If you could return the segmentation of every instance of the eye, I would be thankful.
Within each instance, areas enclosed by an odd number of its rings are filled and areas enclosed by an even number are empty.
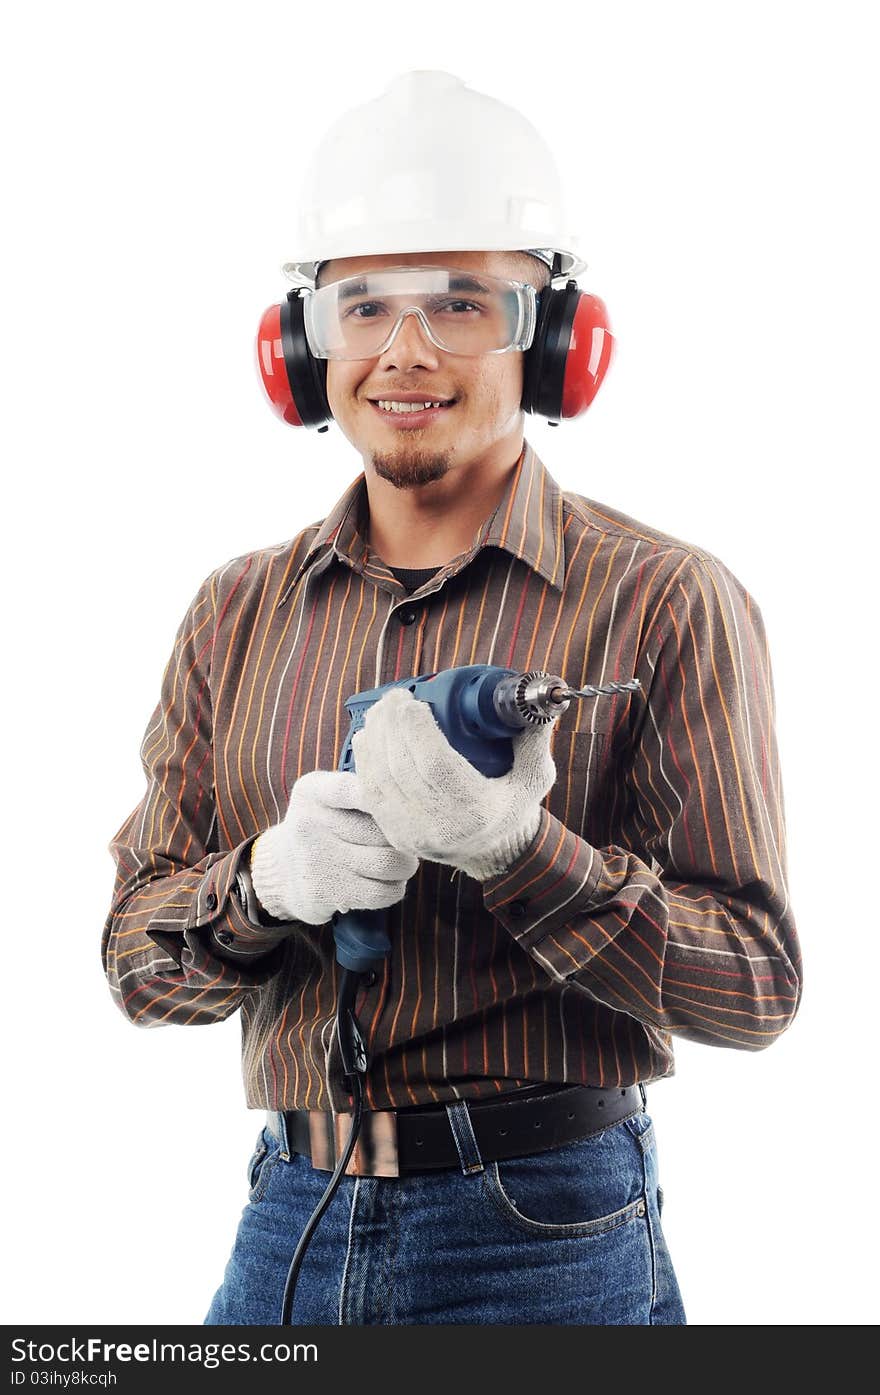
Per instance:
[[[375,310],[383,311],[384,307],[379,302],[373,301],[365,301],[351,307],[346,313],[346,317],[365,318],[374,318],[374,314],[368,313],[363,315],[356,313],[363,310],[369,312]]]
[[[457,307],[463,307],[463,311],[472,310],[481,313],[482,307],[473,302],[465,300],[449,300],[444,302],[436,302],[431,308],[435,310],[453,310]]]

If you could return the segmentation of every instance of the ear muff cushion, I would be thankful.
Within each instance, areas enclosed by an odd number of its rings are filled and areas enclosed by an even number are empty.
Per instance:
[[[304,299],[294,291],[288,297],[286,306],[282,306],[281,321],[282,344],[289,382],[303,426],[319,426],[333,418],[326,395],[327,360],[313,357],[309,348],[304,325]]]
[[[523,408],[527,411],[552,418],[559,416],[561,404],[568,334],[574,315],[578,290],[575,282],[571,281],[563,288],[546,288],[541,294],[540,310],[533,342],[527,354],[524,370]]]
[[[544,347],[549,307],[553,292],[549,287],[538,295],[538,318],[531,346],[525,353],[523,369],[523,390],[521,400],[521,406],[524,411],[531,413],[537,413],[536,403],[537,389],[540,381],[544,352]]]

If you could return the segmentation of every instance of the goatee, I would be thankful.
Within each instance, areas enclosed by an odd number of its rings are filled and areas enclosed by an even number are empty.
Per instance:
[[[417,451],[410,448],[394,452],[374,452],[371,457],[371,462],[376,474],[400,489],[414,488],[443,478],[450,468],[451,451],[438,452]]]

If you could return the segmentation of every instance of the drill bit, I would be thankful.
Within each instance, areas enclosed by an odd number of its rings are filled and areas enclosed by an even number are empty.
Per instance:
[[[496,686],[493,698],[497,714],[512,727],[523,727],[535,722],[545,722],[554,720],[567,710],[571,699],[620,693],[642,688],[640,680],[633,678],[624,682],[613,680],[601,686],[589,685],[579,689],[569,686],[561,676],[538,670],[503,678]]]
[[[587,685],[581,689],[559,686],[553,689],[551,695],[552,699],[557,702],[575,697],[586,697],[612,694],[641,689],[641,683],[639,679],[633,678],[624,682],[612,680],[603,685]]]

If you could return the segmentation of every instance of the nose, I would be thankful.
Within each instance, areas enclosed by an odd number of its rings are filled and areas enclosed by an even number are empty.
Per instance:
[[[439,362],[439,352],[426,333],[418,314],[413,310],[407,309],[402,311],[391,337],[391,341],[379,357],[379,365],[385,368],[401,368],[418,364],[428,367],[436,367]]]

